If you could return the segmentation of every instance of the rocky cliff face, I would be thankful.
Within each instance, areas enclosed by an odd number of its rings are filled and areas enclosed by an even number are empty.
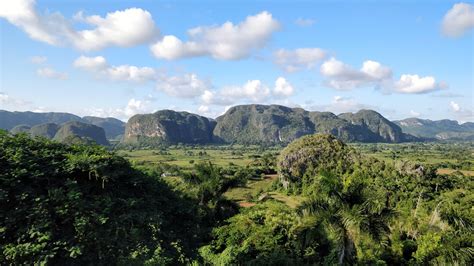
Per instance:
[[[129,119],[126,126],[123,142],[129,144],[152,143],[199,143],[203,144],[213,142],[213,137],[212,132],[215,125],[215,121],[205,117],[185,112],[177,112],[170,110],[163,110],[152,114],[136,115]]]

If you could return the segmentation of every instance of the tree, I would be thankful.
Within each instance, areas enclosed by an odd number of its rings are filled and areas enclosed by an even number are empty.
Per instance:
[[[357,173],[341,178],[326,172],[315,177],[314,190],[310,199],[300,206],[299,211],[302,216],[312,216],[320,222],[325,233],[330,241],[331,253],[328,258],[330,263],[351,264],[357,262],[376,262],[384,249],[377,247],[377,243],[387,243],[388,221],[394,213],[386,204],[387,192],[381,187],[375,185]]]

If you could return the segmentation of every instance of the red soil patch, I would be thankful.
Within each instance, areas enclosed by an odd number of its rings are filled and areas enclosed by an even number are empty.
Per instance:
[[[239,202],[239,204],[238,202],[239,206],[244,208],[251,207],[256,205],[255,203],[247,202]]]

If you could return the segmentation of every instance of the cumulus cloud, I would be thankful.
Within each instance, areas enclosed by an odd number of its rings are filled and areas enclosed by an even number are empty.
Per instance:
[[[451,112],[452,112],[454,117],[461,122],[472,121],[474,121],[474,112],[472,109],[464,108],[459,104],[453,101],[450,101],[449,105]]]
[[[305,27],[312,26],[315,22],[315,20],[306,18],[299,18],[295,20],[295,24],[301,27]]]
[[[57,71],[52,68],[48,67],[42,67],[44,68],[40,68],[37,70],[37,74],[41,77],[45,78],[54,79],[64,80],[68,78],[68,76],[66,73],[62,73]]]
[[[394,88],[395,91],[400,93],[419,94],[426,93],[438,90],[443,88],[447,85],[441,84],[436,82],[435,78],[431,76],[421,77],[417,75],[403,74],[397,82],[395,83]]]
[[[326,57],[326,52],[319,48],[300,48],[293,50],[289,50],[281,49],[277,51],[273,54],[274,62],[284,70],[288,72],[293,72],[304,69],[310,69]]]
[[[76,16],[94,28],[76,32],[72,40],[74,44],[78,49],[87,51],[92,50],[98,50],[110,46],[129,47],[149,42],[159,34],[159,31],[156,27],[152,17],[148,11],[138,8],[131,8],[120,11],[110,12],[104,17],[96,15],[88,16],[83,16],[81,12]]]
[[[427,93],[447,88],[447,84],[443,82],[437,82],[433,76],[428,76],[422,77],[416,74],[402,74],[399,80],[394,80],[392,76],[392,71],[389,67],[385,66],[378,62],[370,60],[364,61],[360,69],[356,69],[334,58],[330,58],[321,65],[320,70],[321,74],[326,78],[324,84],[332,88],[339,90],[350,90],[355,88],[371,86],[382,89],[387,92],[395,92],[409,94],[420,94]]]
[[[453,101],[450,102],[450,106],[452,110],[452,111],[457,112],[459,112],[461,109],[458,103],[457,103]]]
[[[184,74],[180,76],[169,76],[163,75],[158,79],[157,84],[157,90],[162,91],[168,95],[175,97],[184,98],[192,98],[197,97],[203,94],[207,90],[211,88],[210,82],[201,79],[195,74],[192,73],[188,74]]]
[[[153,98],[148,95],[146,98],[140,99],[133,98],[129,99],[126,105],[121,108],[91,108],[84,110],[84,114],[87,115],[102,117],[114,117],[126,121],[132,116],[136,114],[140,114],[151,113],[157,110],[152,107]]]
[[[201,96],[201,101],[206,105],[230,105],[241,102],[267,102],[270,100],[280,98],[286,98],[294,94],[295,89],[285,78],[279,77],[275,82],[275,87],[272,89],[261,81],[259,80],[250,80],[240,86],[227,86],[217,91],[206,90]]]
[[[409,110],[411,111],[409,112],[412,117],[419,117],[421,114],[420,113],[413,110]]]
[[[391,78],[392,74],[391,69],[375,61],[370,60],[364,61],[362,66],[360,69],[356,69],[334,58],[330,58],[321,65],[320,71],[323,76],[327,78],[326,85],[335,89],[344,90],[365,86],[372,85],[385,80]]]
[[[42,64],[46,62],[47,61],[47,57],[43,56],[34,56],[32,57],[31,57],[30,61],[32,62],[30,63],[37,64]]]
[[[96,71],[105,69],[109,66],[105,58],[101,56],[91,57],[83,56],[78,57],[73,63],[73,65],[77,68],[78,68],[89,71]]]
[[[350,112],[356,112],[362,109],[376,109],[376,107],[360,103],[355,99],[351,97],[345,97],[338,95],[334,96],[328,104],[316,104],[311,100],[304,103],[301,107],[308,110],[331,112],[336,114]]]
[[[292,95],[293,95],[294,91],[295,91],[293,87],[285,78],[281,77],[279,77],[275,82],[275,86],[273,91],[275,96],[288,97]]]
[[[100,56],[92,57],[81,56],[72,63],[75,67],[95,74],[112,80],[123,81],[129,81],[140,82],[151,81],[156,79],[156,72],[153,68],[147,67],[140,67],[128,65],[111,66],[104,57]]]
[[[189,38],[189,41],[182,41],[178,38],[172,35],[165,36],[159,41],[149,47],[156,58],[171,60],[190,57],[203,56],[209,56],[216,59],[223,60],[235,60],[247,57],[255,50],[263,47],[269,40],[273,32],[279,30],[279,23],[271,16],[273,15],[265,11],[253,16],[249,16],[242,22],[236,25],[229,21],[219,26],[202,26],[190,29],[187,33]]]
[[[474,27],[474,6],[468,3],[464,3],[460,3],[454,4],[452,8],[446,13],[443,19],[441,29],[444,35],[451,37],[459,37],[463,35]]]
[[[8,109],[9,106],[15,110],[19,110],[24,108],[25,107],[30,107],[31,103],[31,102],[16,98],[17,97],[12,97],[12,96],[4,92],[0,92],[0,109]]]
[[[149,12],[139,8],[132,8],[109,13],[104,17],[97,15],[85,16],[81,13],[75,15],[76,20],[87,24],[90,29],[75,30],[71,22],[58,12],[54,13],[40,13],[36,8],[36,4],[34,0],[17,0],[13,1],[0,1],[0,17],[2,17],[12,24],[22,29],[32,39],[56,46],[63,45],[70,45],[78,49],[86,51],[97,50],[111,46],[127,47],[145,43],[152,41],[159,33]]]
[[[104,57],[100,56],[93,57],[81,56],[72,63],[75,67],[89,72],[94,74],[98,77],[118,81],[149,82],[155,82],[157,90],[165,93],[170,96],[181,98],[195,98],[201,96],[206,90],[210,90],[212,88],[212,84],[208,81],[200,78],[194,73],[187,73],[179,75],[169,75],[149,67],[140,67],[127,65],[111,66]]]

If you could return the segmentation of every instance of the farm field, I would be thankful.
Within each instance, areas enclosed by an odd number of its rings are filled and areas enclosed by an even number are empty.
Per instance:
[[[271,154],[275,160],[283,148],[279,147],[264,148],[256,146],[221,146],[179,147],[174,146],[159,150],[118,150],[118,154],[128,159],[134,164],[145,167],[151,167],[162,164],[174,166],[184,171],[191,171],[195,165],[204,162],[211,162],[215,165],[223,168],[230,167],[252,167],[263,154]],[[474,176],[474,156],[472,143],[417,143],[395,144],[380,144],[349,144],[357,150],[366,155],[391,163],[406,161],[436,167],[439,174],[451,174],[458,171],[467,176]],[[265,175],[261,177],[249,179],[245,185],[231,188],[222,196],[234,201],[242,207],[250,207],[264,200],[272,199],[284,203],[291,208],[295,208],[305,199],[301,196],[287,195],[282,192],[272,189],[272,185],[277,178],[277,175]],[[176,183],[176,176],[166,178]],[[258,199],[264,194],[264,199]]]
[[[441,173],[447,174],[460,169],[465,175],[474,175],[474,143],[468,142],[466,143],[420,143],[386,144],[382,143],[374,144],[349,144],[357,150],[366,155],[389,162],[406,161],[428,165],[433,165],[440,169]],[[164,163],[177,166],[186,169],[191,169],[193,164],[206,161],[210,161],[214,164],[223,167],[235,165],[238,166],[246,166],[252,163],[257,158],[266,153],[278,155],[282,147],[278,147],[264,148],[256,146],[214,146],[192,147],[172,147],[161,150],[119,150],[118,154],[137,164],[146,165]]]

